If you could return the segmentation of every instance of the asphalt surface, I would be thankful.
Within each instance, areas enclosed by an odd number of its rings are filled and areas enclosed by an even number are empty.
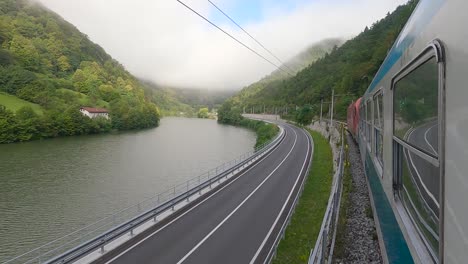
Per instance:
[[[286,135],[283,140],[276,149],[250,169],[221,187],[214,189],[212,193],[205,197],[194,202],[179,214],[146,232],[144,236],[137,237],[129,243],[105,255],[97,263],[213,263],[263,263],[274,241],[299,190],[308,168],[311,158],[313,145],[306,132],[300,129],[283,123]]]

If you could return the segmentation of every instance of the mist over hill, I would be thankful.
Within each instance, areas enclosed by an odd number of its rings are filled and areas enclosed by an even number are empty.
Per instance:
[[[300,71],[294,77],[273,80],[266,78],[245,88],[236,95],[225,102],[220,113],[220,119],[224,113],[230,119],[235,119],[244,108],[262,111],[264,106],[269,107],[288,108],[293,110],[288,112],[290,118],[294,118],[298,113],[294,110],[298,105],[311,116],[320,114],[320,99],[328,100],[331,96],[333,90],[342,96],[336,98],[335,116],[339,119],[345,119],[347,106],[363,94],[372,80],[400,32],[403,28],[418,2],[417,0],[410,0],[407,4],[399,6],[394,12],[388,14],[380,20],[375,22],[370,28],[366,27],[359,35],[347,41],[339,47],[334,47],[317,60]]]

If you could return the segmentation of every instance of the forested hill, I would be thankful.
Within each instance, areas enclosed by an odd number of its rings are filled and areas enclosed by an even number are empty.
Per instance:
[[[104,132],[113,129],[131,129],[157,126],[159,122],[159,112],[156,106],[145,94],[141,84],[115,60],[110,57],[101,47],[91,41],[73,26],[54,13],[34,1],[22,0],[0,0],[0,143],[50,137]],[[111,121],[85,118],[79,111],[81,106],[106,108],[110,111]]]
[[[296,74],[305,68],[324,56],[331,51],[334,47],[338,47],[342,45],[344,41],[343,39],[335,38],[326,39],[312,45],[289,60],[286,64],[288,68],[292,70]],[[257,101],[256,94],[259,93],[265,89],[271,89],[271,87],[281,86],[285,80],[290,77],[288,74],[280,70],[274,70],[271,74],[252,84],[242,89],[232,100],[241,101],[243,105],[254,105]]]
[[[223,111],[219,113],[222,120],[222,113],[239,113],[245,105],[248,109],[256,106],[259,111],[263,105],[281,107],[288,106],[291,110],[297,106],[305,106],[303,110],[311,115],[318,115],[320,110],[320,100],[329,101],[333,89],[342,96],[337,97],[336,114],[337,118],[345,120],[348,104],[362,95],[366,90],[400,32],[417,4],[418,0],[410,0],[407,4],[400,6],[391,14],[373,24],[370,28],[366,28],[359,35],[343,44],[341,47],[334,49],[323,57],[301,71],[292,78],[278,82],[272,82],[256,93],[246,94],[244,90],[224,104]]]

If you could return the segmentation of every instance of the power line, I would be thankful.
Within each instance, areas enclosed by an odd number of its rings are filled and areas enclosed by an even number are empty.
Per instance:
[[[279,62],[287,68],[293,73],[295,71],[288,66],[272,52],[268,49],[262,44],[254,37],[249,33],[241,26],[215,4],[210,0],[207,1],[214,6],[219,11],[225,16],[238,27],[252,39],[265,50],[271,55]]]
[[[228,36],[238,43],[246,48],[252,52],[266,61],[280,70],[290,75],[292,75],[290,73],[284,70],[280,67],[257,52],[245,44],[234,37],[218,26],[190,7],[181,1],[179,0],[176,1],[178,2],[197,15],[216,28],[221,31]]]

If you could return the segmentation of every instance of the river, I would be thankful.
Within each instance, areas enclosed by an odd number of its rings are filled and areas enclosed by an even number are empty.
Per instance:
[[[133,204],[217,166],[253,149],[255,141],[255,133],[247,129],[221,125],[212,120],[177,118],[163,118],[158,128],[124,133],[61,138],[4,145],[0,145],[0,263],[97,220],[108,214]]]

